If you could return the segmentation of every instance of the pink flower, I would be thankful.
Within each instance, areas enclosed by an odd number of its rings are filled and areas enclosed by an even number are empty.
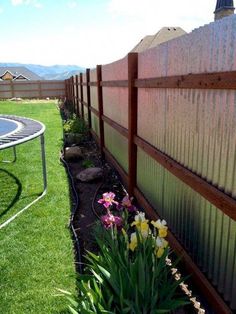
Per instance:
[[[115,195],[115,194],[111,192],[107,192],[103,194],[103,198],[98,200],[98,203],[103,204],[103,205],[105,208],[109,208],[113,203],[117,205],[118,205],[118,202],[114,201]]]
[[[127,209],[130,213],[131,212],[137,211],[137,209],[133,204],[132,206],[132,202],[133,198],[132,197],[130,198],[128,194],[122,199],[120,206],[119,204],[118,207],[119,210],[123,208],[122,207]]]
[[[101,217],[101,220],[103,224],[106,229],[113,228],[111,227],[116,226],[118,229],[122,227],[122,218],[118,216],[115,216],[109,213],[108,214]]]

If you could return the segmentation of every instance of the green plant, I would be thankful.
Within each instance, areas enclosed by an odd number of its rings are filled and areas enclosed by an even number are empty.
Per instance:
[[[171,267],[167,264],[167,258],[169,254],[169,250],[168,243],[165,239],[167,232],[167,227],[165,221],[159,220],[150,222],[145,218],[145,214],[137,212],[132,223],[128,223],[128,213],[127,209],[131,207],[131,203],[127,197],[120,215],[113,215],[111,211],[114,206],[120,205],[114,200],[115,194],[111,192],[103,194],[103,198],[98,201],[107,209],[107,214],[101,217],[103,227],[98,226],[95,232],[95,239],[100,251],[97,255],[91,252],[87,252],[86,259],[88,264],[85,270],[85,275],[80,275],[78,279],[79,296],[77,302],[70,307],[71,313],[114,313],[147,314],[169,313],[173,310],[190,302],[180,291],[179,286],[184,280],[180,278],[176,280],[172,274],[172,269],[175,265]]]
[[[90,160],[86,159],[88,160],[84,160],[82,163],[82,166],[85,168],[89,168],[94,167],[94,163]]]
[[[73,115],[73,117],[69,119],[64,122],[63,128],[66,134],[67,133],[73,133],[86,134],[88,131],[88,127],[85,122],[82,118],[78,117],[75,115]]]

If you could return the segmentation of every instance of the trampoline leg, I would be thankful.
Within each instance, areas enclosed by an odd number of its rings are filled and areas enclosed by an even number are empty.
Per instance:
[[[17,147],[13,146],[13,155],[14,157],[12,161],[4,160],[1,162],[6,163],[12,163],[16,162],[17,157],[16,152],[16,148]]]
[[[43,133],[40,137],[41,147],[41,151],[42,165],[43,179],[43,183],[44,187],[43,194],[46,194],[47,184],[47,180],[46,165],[45,150],[45,146],[44,135]]]

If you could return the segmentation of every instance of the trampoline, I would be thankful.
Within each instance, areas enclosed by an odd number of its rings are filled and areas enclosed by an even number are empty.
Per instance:
[[[29,204],[6,221],[0,225],[0,229],[8,224],[24,211],[40,199],[46,194],[47,186],[46,162],[45,155],[44,134],[45,130],[45,126],[41,122],[28,118],[10,115],[0,115],[0,151],[9,148],[13,148],[14,158],[12,162],[16,162],[16,146],[24,143],[34,139],[40,136],[41,154],[42,163],[43,183],[43,192],[34,200]],[[8,160],[3,162],[9,162]]]

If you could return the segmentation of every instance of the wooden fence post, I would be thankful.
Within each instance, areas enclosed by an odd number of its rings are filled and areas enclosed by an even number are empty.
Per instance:
[[[87,97],[88,119],[88,126],[90,130],[91,128],[91,105],[90,88],[90,69],[86,69],[86,81],[87,93]]]
[[[74,86],[75,88],[74,77],[73,75],[71,78],[71,83],[72,97],[73,112],[74,113],[76,114],[76,108],[75,103],[76,105],[75,100],[75,90]]]
[[[128,192],[131,197],[134,193],[134,188],[136,187],[137,169],[137,147],[134,142],[134,138],[137,134],[137,105],[138,94],[137,89],[134,85],[134,81],[138,75],[138,53],[129,53],[128,56]]]
[[[39,99],[42,99],[42,90],[41,81],[38,81],[39,97]]]
[[[84,118],[84,111],[83,96],[83,77],[81,72],[80,74],[80,93],[81,99],[80,97],[81,109],[81,113],[83,120]]]
[[[12,97],[10,98],[14,98],[15,97],[14,90],[14,84],[11,80],[10,82],[11,90],[11,95]]]
[[[76,114],[78,118],[80,116],[79,103],[79,79],[78,75],[75,76],[76,92]]]
[[[70,104],[71,102],[71,78],[69,78],[68,81],[68,97],[69,95],[68,100]]]
[[[103,95],[101,83],[102,79],[102,69],[101,65],[97,65],[97,72],[96,70],[97,76],[97,89],[98,105],[99,117],[98,115],[99,123],[99,129],[100,151],[102,159],[104,159],[104,148],[105,144],[104,137],[104,122],[102,118],[103,114]]]

